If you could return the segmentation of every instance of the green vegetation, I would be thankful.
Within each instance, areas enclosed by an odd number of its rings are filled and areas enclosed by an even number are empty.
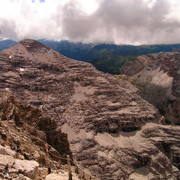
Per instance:
[[[97,58],[96,58],[90,62],[98,69],[98,70],[112,74],[118,74],[120,73],[120,69],[127,61],[131,61],[135,60],[136,56],[134,55],[126,55],[128,56],[117,54],[119,53],[112,52],[110,52],[106,54]]]
[[[53,49],[70,58],[82,61],[84,61],[92,63],[97,69],[101,71],[106,72],[113,74],[119,74],[120,68],[128,61],[133,61],[137,56],[142,55],[153,53],[164,52],[170,52],[175,50],[176,49],[180,48],[180,44],[158,45],[143,45],[139,46],[125,45],[103,44],[86,44],[79,42],[78,43],[66,41],[52,41],[41,39],[43,40],[38,40]]]
[[[132,84],[138,88],[145,87],[149,84],[145,83],[142,83],[132,82]]]

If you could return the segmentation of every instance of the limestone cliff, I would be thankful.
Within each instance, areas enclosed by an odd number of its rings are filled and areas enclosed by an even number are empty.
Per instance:
[[[134,84],[140,89],[141,96],[157,107],[166,118],[167,123],[180,124],[180,52],[172,52],[168,53],[162,52],[163,53],[152,54],[140,56],[133,62],[128,63],[122,68],[121,73],[128,75],[132,79]]]
[[[74,160],[77,164],[86,169],[87,173],[92,174],[98,179],[120,179],[137,178],[140,176],[159,179],[167,177],[176,179],[179,175],[178,164],[178,155],[179,131],[179,127],[164,126],[159,124],[163,121],[163,117],[159,115],[158,110],[138,95],[138,89],[126,81],[118,80],[110,75],[98,71],[90,64],[73,60],[65,57],[60,54],[33,40],[23,40],[17,45],[1,52],[0,54],[1,90],[6,91],[10,91],[20,98],[24,101],[40,108],[56,121],[57,128],[61,128],[61,132],[68,134],[68,139]]]
[[[12,95],[6,92],[0,92],[0,157],[0,176],[10,179],[15,178],[15,177],[20,178],[21,175],[25,175],[33,179],[40,179],[41,175],[41,170],[43,170],[43,176],[47,174],[47,168],[50,167],[53,169],[58,169],[63,163],[59,157],[66,157],[67,154],[71,154],[68,143],[66,134],[64,134],[59,130],[55,129],[57,128],[56,123],[44,114],[37,108],[25,104],[19,101]],[[44,167],[43,169],[39,168],[37,167]]]

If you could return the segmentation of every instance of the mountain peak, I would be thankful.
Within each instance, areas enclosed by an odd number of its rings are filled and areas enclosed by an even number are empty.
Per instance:
[[[21,41],[20,40],[20,44],[21,44],[29,51],[34,51],[32,52],[37,51],[44,49],[42,50],[50,50],[50,48],[39,42],[35,40],[31,39],[25,39]]]

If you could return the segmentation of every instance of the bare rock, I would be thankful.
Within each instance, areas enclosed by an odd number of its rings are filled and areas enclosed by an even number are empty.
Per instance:
[[[0,146],[0,154],[13,156],[13,158],[16,154],[16,152],[11,150],[10,147],[7,146],[5,147],[1,145]]]
[[[159,113],[157,109],[139,96],[139,90],[127,81],[114,78],[110,75],[97,71],[92,65],[67,58],[56,52],[32,40],[24,40],[15,46],[7,49],[0,53],[1,70],[2,74],[0,89],[3,91],[10,91],[23,101],[36,107],[26,106],[25,108],[20,104],[15,102],[9,104],[8,108],[2,108],[4,113],[8,119],[14,119],[18,128],[26,126],[32,140],[38,147],[42,146],[46,138],[49,143],[54,149],[48,148],[53,153],[56,149],[60,156],[72,152],[73,159],[81,171],[85,171],[92,176],[96,176],[97,179],[109,180],[121,178],[128,179],[131,174],[138,172],[139,168],[145,168],[147,173],[151,175],[155,179],[165,178],[170,174],[170,178],[176,179],[179,175],[178,153],[179,133],[179,127],[165,126],[160,125],[164,119]],[[24,157],[33,158],[33,152],[28,150],[27,144],[21,148]],[[2,130],[2,142],[7,142],[7,133]],[[43,117],[41,113],[35,107],[39,108],[50,117]],[[45,132],[46,136],[39,132],[41,131]],[[11,76],[14,72],[18,76]],[[14,108],[14,103],[16,104],[18,108]],[[10,101],[7,97],[6,104]],[[10,70],[13,73],[7,74]],[[18,141],[17,136],[14,140]],[[12,55],[11,59],[8,58]]]
[[[69,177],[67,172],[63,171],[61,172],[60,172],[57,174],[53,173],[46,176],[45,180],[67,180]],[[72,179],[75,180],[80,180],[80,178],[76,177],[78,176],[73,173],[72,175]]]
[[[7,166],[11,167],[14,163],[15,161],[13,157],[12,156],[0,154],[0,165],[4,167],[3,168]]]
[[[1,171],[2,173],[3,171],[4,177],[9,177],[8,179],[12,177],[8,174],[13,174],[11,173],[18,175],[20,173],[33,179],[35,178],[38,170],[39,164],[35,161],[24,160],[16,159],[13,157],[14,153],[12,155],[12,150],[8,148],[8,152],[11,152],[10,155],[3,155],[5,154],[4,151],[1,151],[0,154],[0,163]]]
[[[21,179],[26,180],[32,180],[32,179],[28,177],[23,175],[24,174],[19,174],[19,176],[15,178],[13,178],[13,180],[17,180]]]
[[[5,116],[7,120],[1,122],[0,130],[1,136],[0,140],[3,145],[9,145],[10,148],[6,147],[0,146],[0,153],[8,154],[9,155],[16,156],[22,159],[33,159],[37,161],[41,164],[45,163],[46,154],[45,150],[45,146],[48,142],[54,146],[49,145],[49,153],[50,151],[53,159],[54,157],[53,155],[59,156],[61,153],[61,156],[66,156],[66,153],[71,154],[69,150],[69,145],[67,141],[66,135],[63,135],[61,131],[56,129],[56,123],[50,117],[46,116],[38,109],[22,103],[18,101],[15,97],[8,93],[4,93],[0,92],[0,112],[3,112],[3,116]],[[57,135],[58,139],[52,139]],[[60,161],[57,157],[54,161]],[[31,144],[31,147],[28,145]],[[16,151],[12,151],[12,149]]]
[[[27,176],[28,177],[32,178],[33,179],[35,178],[38,170],[39,165],[36,161],[20,160],[16,159],[14,163],[13,167],[19,171],[21,173]]]
[[[120,73],[128,75],[131,78],[134,85],[140,89],[140,93],[142,97],[152,104],[155,105],[166,118],[167,123],[175,124],[180,125],[180,112],[179,108],[180,100],[180,62],[179,60],[180,56],[180,52],[162,52],[160,53],[152,54],[139,56],[134,62],[127,63],[122,69]]]
[[[67,141],[66,136],[62,135],[60,130],[56,131],[55,127],[56,123],[44,114],[38,109],[29,105],[23,103],[16,99],[13,95],[6,92],[0,92],[0,119],[2,114],[5,118],[0,121],[0,141],[2,145],[0,145],[0,165],[1,171],[6,173],[2,174],[2,177],[0,172],[0,177],[7,178],[20,178],[19,176],[22,174],[31,178],[34,179],[37,173],[38,167],[39,166],[48,168],[50,163],[52,168],[59,168],[63,164],[60,160],[59,156],[63,156],[69,152],[69,145]],[[48,142],[49,140],[51,144],[54,140],[59,149],[64,150],[62,154],[56,149],[51,146]],[[52,137],[48,136],[49,133],[60,138],[56,140],[56,142],[53,138],[51,142]],[[66,146],[61,145],[65,143]]]

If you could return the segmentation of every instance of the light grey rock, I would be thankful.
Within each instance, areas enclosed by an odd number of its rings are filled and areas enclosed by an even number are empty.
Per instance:
[[[1,145],[0,146],[0,154],[13,156],[13,158],[16,154],[16,152],[12,150],[11,149],[10,147],[6,146],[5,147]]]
[[[46,176],[45,180],[64,180],[69,178],[67,177],[69,176],[65,175],[60,174],[62,175],[58,174],[50,174]]]
[[[24,174],[19,174],[18,177],[12,179],[15,180],[22,180],[20,179],[25,180],[32,180],[32,179],[28,177],[23,175]]]
[[[57,174],[55,174],[53,173],[46,176],[45,180],[67,180],[69,178],[68,173],[67,171],[63,171],[65,172],[60,172]],[[80,180],[80,178],[76,177],[78,176],[73,173],[72,175],[72,179],[75,180]]]
[[[33,180],[36,176],[38,169],[39,165],[40,164],[35,161],[26,160],[22,160],[16,159],[14,163],[13,167],[26,176],[32,178]]]
[[[120,73],[128,75],[131,79],[132,83],[136,85],[139,88],[141,96],[149,102],[154,105],[162,112],[165,117],[167,122],[170,123],[180,125],[180,67],[180,52],[162,52],[160,53],[145,55],[138,56],[134,62],[128,62],[122,69]]]
[[[0,165],[5,167],[6,166],[10,167],[14,164],[15,160],[12,156],[1,154],[0,155]]]

